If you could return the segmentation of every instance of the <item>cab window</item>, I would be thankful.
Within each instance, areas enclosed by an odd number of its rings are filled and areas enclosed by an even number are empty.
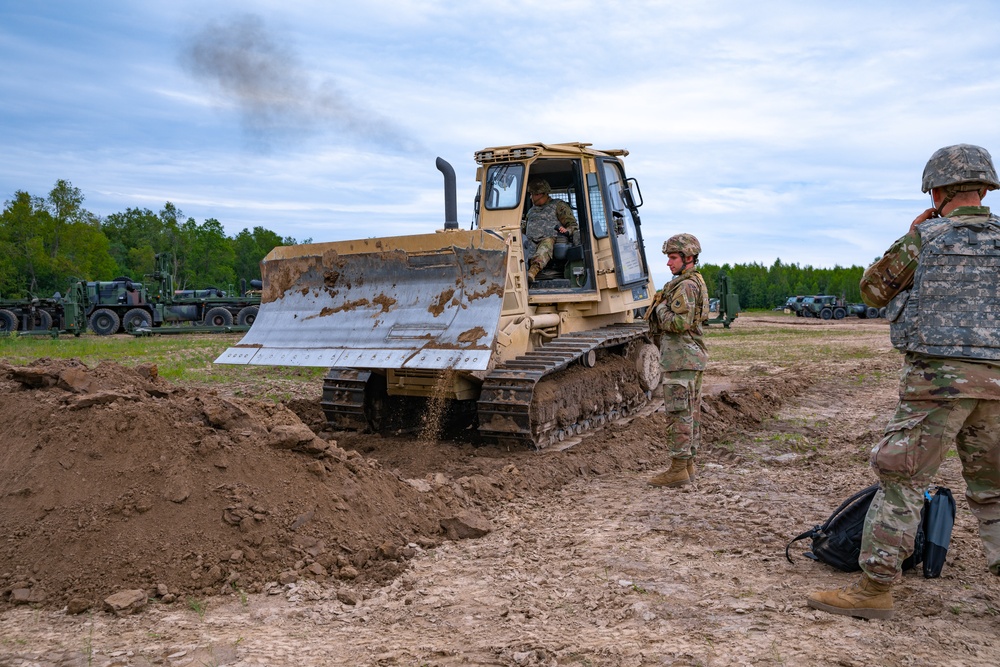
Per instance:
[[[485,184],[485,192],[484,205],[487,210],[498,210],[515,208],[519,206],[523,188],[524,170],[524,165],[520,163],[493,164],[488,168]]]

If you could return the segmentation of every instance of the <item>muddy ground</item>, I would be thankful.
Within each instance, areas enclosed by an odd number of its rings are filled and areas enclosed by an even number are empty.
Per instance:
[[[808,590],[845,584],[852,577],[800,557],[804,547],[793,549],[794,564],[783,557],[787,540],[824,518],[843,498],[875,481],[865,461],[894,406],[899,355],[891,349],[884,321],[831,322],[760,316],[739,318],[731,336],[712,337],[706,387],[704,442],[697,483],[681,490],[652,489],[645,482],[668,461],[660,442],[662,412],[608,427],[560,452],[503,451],[435,440],[420,432],[384,437],[327,431],[316,405],[320,387],[302,386],[299,398],[280,406],[239,398],[239,386],[223,392],[166,383],[150,367],[86,366],[45,360],[0,374],[0,420],[7,426],[0,461],[0,665],[1000,665],[1000,582],[987,573],[956,457],[948,459],[937,479],[959,497],[959,515],[942,578],[929,580],[910,572],[898,590],[896,619],[869,622],[821,614],[804,606]],[[770,363],[747,362],[739,352],[763,329],[788,351]],[[134,614],[109,612],[104,599],[132,589],[149,602]]]

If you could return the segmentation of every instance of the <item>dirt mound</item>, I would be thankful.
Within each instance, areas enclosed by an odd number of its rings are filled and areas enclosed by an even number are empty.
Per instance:
[[[78,362],[41,360],[27,367],[0,367],[0,418],[10,426],[2,461],[5,476],[0,481],[0,530],[9,538],[0,548],[0,604],[14,602],[85,608],[122,589],[145,589],[167,599],[262,590],[268,582],[382,580],[403,570],[405,558],[448,537],[462,536],[453,519],[462,516],[473,534],[481,512],[496,512],[496,504],[545,489],[558,488],[574,478],[661,467],[668,455],[662,444],[662,411],[611,424],[564,451],[518,451],[418,438],[406,433],[394,438],[328,431],[316,401],[293,400],[288,407],[174,386],[157,377],[155,366],[129,368],[106,362],[91,369]],[[759,422],[807,384],[788,373],[731,385],[723,378],[706,377],[706,448],[721,434]]]
[[[57,606],[75,598],[91,605],[124,588],[155,590],[174,598],[240,590],[257,592],[269,581],[378,578],[397,574],[413,543],[427,547],[441,540],[441,520],[457,513],[453,497],[421,491],[357,453],[315,436],[288,407],[177,388],[157,377],[155,366],[127,368],[109,362],[90,369],[79,362],[41,360],[27,367],[0,367],[0,422],[6,424],[0,483],[0,532],[7,537],[0,548],[0,591],[3,600]]]

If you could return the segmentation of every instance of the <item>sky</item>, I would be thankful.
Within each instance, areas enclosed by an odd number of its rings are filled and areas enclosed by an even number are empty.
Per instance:
[[[672,233],[691,232],[702,241],[702,263],[790,263],[820,267],[868,265],[930,204],[919,188],[923,166],[937,147],[958,143],[974,143],[1000,154],[1000,2],[782,2],[721,0],[492,2],[463,1],[177,0],[165,3],[0,0],[0,200],[10,201],[18,190],[45,197],[59,178],[82,190],[85,208],[101,217],[135,207],[159,211],[167,201],[198,222],[215,217],[231,236],[259,225],[295,240],[329,241],[428,232],[444,224],[443,180],[434,158],[450,161],[458,174],[459,224],[469,227],[476,184],[473,153],[484,147],[531,142],[588,142],[596,148],[626,148],[625,171],[640,183],[642,231],[657,284],[670,278],[660,246]]]

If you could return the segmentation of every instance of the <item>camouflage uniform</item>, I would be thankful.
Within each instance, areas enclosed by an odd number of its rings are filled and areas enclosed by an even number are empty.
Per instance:
[[[970,509],[977,518],[989,568],[995,574],[1000,574],[1000,362],[933,356],[907,350],[901,374],[899,404],[882,440],[872,449],[871,462],[880,479],[882,488],[875,498],[866,519],[860,562],[865,573],[878,583],[892,584],[901,578],[901,563],[912,553],[925,491],[954,441],[962,462]],[[988,207],[966,206],[952,210],[949,217],[925,222],[895,242],[881,259],[867,269],[860,285],[864,302],[880,308],[913,285],[924,235],[941,233],[941,226],[991,219]],[[995,298],[998,291],[995,281],[987,296]],[[903,347],[895,337],[894,345]]]
[[[525,219],[525,236],[534,244],[535,248],[529,263],[537,266],[539,272],[552,260],[555,242],[557,237],[562,237],[568,242],[574,235],[578,228],[578,224],[568,203],[562,200],[550,198],[545,204],[531,207]],[[556,230],[560,226],[565,228],[568,233],[564,236],[559,234]]]
[[[703,337],[702,323],[707,317],[709,310],[707,287],[700,273],[694,268],[688,268],[672,279],[661,291],[661,298],[655,309],[654,330],[660,337],[661,365],[664,372],[661,387],[666,413],[666,440],[672,458],[686,460],[695,458],[700,441],[700,406],[703,371],[707,365],[708,357]]]

